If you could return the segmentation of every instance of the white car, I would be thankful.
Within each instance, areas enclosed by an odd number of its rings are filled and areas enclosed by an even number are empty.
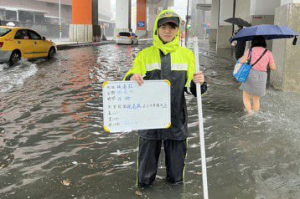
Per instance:
[[[116,37],[116,43],[119,44],[136,44],[137,46],[138,42],[138,36],[135,34],[131,32],[119,32],[117,36]]]

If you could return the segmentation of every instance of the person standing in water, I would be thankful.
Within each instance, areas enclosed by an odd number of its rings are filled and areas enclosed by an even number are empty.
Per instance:
[[[240,59],[244,54],[245,53],[246,43],[245,41],[235,41],[233,46],[235,47],[235,56],[236,60]],[[239,31],[243,29],[243,26],[238,26],[238,28],[237,32],[235,32],[233,36],[235,36]]]
[[[136,81],[139,85],[143,84],[144,80],[157,80],[166,79],[170,81],[171,85],[171,126],[169,129],[139,130],[139,141],[137,186],[149,186],[154,182],[158,168],[158,162],[161,151],[161,146],[164,145],[166,170],[166,179],[173,184],[181,184],[184,180],[184,175],[185,159],[187,152],[187,107],[184,92],[196,95],[196,84],[201,84],[201,94],[207,90],[207,85],[204,80],[204,76],[202,72],[195,73],[195,65],[193,52],[179,45],[180,37],[180,32],[179,28],[180,22],[180,18],[173,10],[164,10],[158,16],[155,22],[153,32],[153,45],[139,52],[133,64],[133,66],[126,74],[124,80]]]
[[[243,102],[246,110],[249,115],[252,111],[257,112],[260,110],[260,98],[265,95],[266,90],[267,78],[267,70],[268,66],[271,70],[276,70],[274,59],[271,51],[266,50],[267,45],[265,40],[263,36],[255,36],[252,40],[252,45],[250,49],[244,55],[240,60],[241,65],[249,60],[252,68],[245,83],[241,83],[240,89],[243,90]],[[253,106],[252,107],[251,100],[252,95]]]

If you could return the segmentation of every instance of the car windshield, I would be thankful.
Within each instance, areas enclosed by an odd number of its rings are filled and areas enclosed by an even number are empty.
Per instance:
[[[119,36],[127,36],[127,37],[131,36],[129,32],[121,32],[120,31]]]
[[[6,28],[0,28],[0,37],[2,37],[9,33],[11,30],[12,29]]]

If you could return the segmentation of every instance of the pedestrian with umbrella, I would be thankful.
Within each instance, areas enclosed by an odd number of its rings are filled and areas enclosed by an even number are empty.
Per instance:
[[[258,112],[260,108],[260,97],[264,96],[266,91],[267,77],[267,66],[272,70],[276,70],[274,59],[271,51],[266,50],[267,45],[265,40],[263,36],[255,36],[252,41],[252,45],[250,50],[248,50],[240,60],[241,64],[248,62],[252,67],[248,76],[247,81],[241,84],[240,89],[243,90],[243,102],[248,115],[253,112],[251,111]],[[253,106],[252,107],[251,100],[252,95]]]
[[[293,31],[287,27],[282,26],[270,25],[260,25],[242,29],[236,36],[231,39],[231,42],[236,40],[239,41],[248,41],[252,40],[252,45],[250,49],[245,53],[243,57],[239,60],[241,64],[248,62],[252,67],[246,81],[240,85],[240,89],[243,90],[243,102],[246,110],[249,115],[252,111],[257,112],[260,110],[260,98],[265,95],[266,90],[267,76],[267,67],[274,71],[276,68],[272,52],[266,49],[267,45],[265,40],[295,37],[293,44],[296,45],[297,38],[297,34]],[[252,96],[253,106],[251,103],[251,95]]]
[[[236,60],[240,59],[244,54],[246,46],[246,42],[244,41],[234,41],[233,43],[232,41],[232,46],[236,47],[235,48],[235,56]],[[238,26],[238,29],[236,33],[235,32],[233,36],[235,36],[239,31],[243,29],[243,26]]]
[[[251,24],[244,20],[240,18],[229,18],[223,21],[239,26],[237,32],[232,32],[232,37],[234,37],[239,31],[243,29],[244,26],[247,27],[251,26]],[[246,45],[246,41],[234,41],[233,43],[232,41],[232,46],[236,47],[235,48],[235,56],[236,60],[240,59],[244,54]]]

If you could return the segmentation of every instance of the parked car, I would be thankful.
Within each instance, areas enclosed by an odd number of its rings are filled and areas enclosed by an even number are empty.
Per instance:
[[[28,59],[45,58],[53,58],[57,50],[56,45],[52,41],[48,41],[45,37],[41,37],[38,33],[33,30],[26,28],[20,27],[0,26],[0,63],[9,63],[9,65],[13,65],[17,62],[22,58]]]
[[[138,36],[135,34],[131,32],[119,32],[117,36],[116,37],[116,43],[119,44],[138,44]]]

